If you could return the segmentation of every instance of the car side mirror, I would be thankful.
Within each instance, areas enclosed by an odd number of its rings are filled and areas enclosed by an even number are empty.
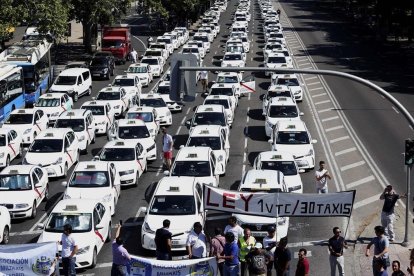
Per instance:
[[[314,144],[318,143],[317,142],[317,140],[316,139],[312,139],[311,143]]]
[[[188,128],[190,128],[191,124],[191,119],[190,119],[185,122],[185,126]]]
[[[300,116],[304,116],[304,113],[302,112],[299,113]]]
[[[95,230],[100,230],[104,228],[101,224],[99,224],[95,226]]]
[[[67,186],[68,182],[67,181],[63,181],[62,183],[61,181],[61,185],[65,187]]]
[[[147,211],[147,207],[139,207],[141,208],[141,212],[146,213]]]
[[[305,170],[303,169],[299,169],[298,172],[301,173],[305,173]]]
[[[37,226],[38,229],[44,229],[45,227],[46,226],[42,223],[38,223]]]
[[[40,120],[36,120],[35,124],[40,124]]]
[[[42,184],[41,183],[37,183],[36,185],[35,183],[35,188],[42,188]]]
[[[273,140],[271,138],[270,140],[269,138],[268,143],[273,144]]]
[[[167,170],[166,170],[163,172],[164,176],[169,176],[170,172]]]

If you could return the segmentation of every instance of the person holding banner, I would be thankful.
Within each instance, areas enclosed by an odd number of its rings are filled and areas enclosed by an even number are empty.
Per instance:
[[[237,246],[237,242],[233,233],[228,231],[225,235],[226,243],[223,251],[225,255],[217,257],[220,259],[224,259],[225,261],[223,269],[223,275],[226,276],[238,276],[239,274],[239,260],[238,255],[239,257],[239,247]]]
[[[331,180],[331,175],[330,175],[328,170],[325,167],[325,161],[320,161],[319,164],[319,169],[315,171],[316,183],[316,187],[318,195],[319,194],[324,193],[328,193],[328,186],[327,179]]]
[[[348,248],[345,239],[341,236],[341,232],[339,228],[340,227],[334,227],[333,230],[334,236],[329,239],[328,244],[328,248],[330,252],[330,256],[329,261],[330,259],[331,276],[335,276],[336,274],[336,268],[338,267],[339,274],[340,276],[344,276],[345,275],[344,270],[344,263],[343,250],[344,248]]]
[[[268,235],[263,238],[263,245],[266,251],[273,256],[276,249],[277,242],[275,232],[276,234],[276,230],[274,226],[269,226],[268,231]],[[269,261],[267,265],[267,276],[271,276],[272,275],[273,263],[273,257],[272,260]]]
[[[239,252],[239,258],[241,265],[241,276],[244,276],[247,268],[246,260],[245,258],[246,256],[251,250],[256,243],[256,239],[252,236],[251,235],[251,231],[249,228],[245,228],[244,231],[244,235],[238,239],[238,245],[240,249]]]
[[[172,234],[169,230],[170,222],[170,220],[166,219],[163,222],[163,228],[157,229],[156,232],[155,236],[156,252],[157,260],[172,260],[171,252],[172,244]]]
[[[113,262],[111,270],[111,276],[124,276],[128,275],[127,268],[128,263],[131,259],[131,258],[128,252],[123,246],[123,240],[120,236],[121,226],[122,228],[121,224],[117,224],[117,230],[114,241],[113,240],[112,246]]]
[[[189,256],[189,259],[196,259],[203,258],[207,257],[206,241],[206,237],[203,232],[203,228],[200,222],[195,222],[193,226],[193,230],[189,233],[186,244],[186,248]]]
[[[219,227],[215,228],[215,236],[211,239],[210,244],[210,257],[216,257],[217,259],[217,265],[221,276],[225,275],[223,273],[224,259],[219,259],[218,257],[222,255],[226,241],[225,242],[225,237],[221,235],[222,231]]]
[[[78,250],[78,245],[72,234],[72,226],[69,224],[65,224],[63,228],[63,234],[62,234],[60,243],[62,246],[62,250],[61,254],[62,260],[63,274],[61,275],[67,276],[71,276],[76,275],[75,265],[76,259],[76,254]]]

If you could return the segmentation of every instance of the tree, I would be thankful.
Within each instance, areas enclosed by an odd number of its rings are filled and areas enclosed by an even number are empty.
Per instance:
[[[5,48],[4,45],[5,42],[11,34],[11,32],[15,26],[19,23],[19,19],[21,19],[24,14],[25,8],[15,1],[13,0],[2,0],[0,10],[0,44],[1,42],[0,48],[3,49]]]

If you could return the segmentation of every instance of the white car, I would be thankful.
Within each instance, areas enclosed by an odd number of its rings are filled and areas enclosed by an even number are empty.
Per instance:
[[[92,79],[90,70],[87,68],[70,68],[62,71],[55,80],[49,90],[50,93],[65,93],[69,95],[75,102],[78,101],[79,97],[85,95],[91,95],[92,91]],[[108,75],[109,80],[109,72]]]
[[[174,31],[179,32],[181,32],[184,38],[184,44],[187,40],[188,41],[190,35],[188,29],[185,27],[178,27],[174,28]]]
[[[2,168],[6,167],[10,165],[11,161],[18,157],[22,157],[23,151],[22,138],[15,130],[7,128],[0,128],[0,167]]]
[[[124,88],[120,87],[106,87],[99,91],[98,96],[97,94],[96,100],[104,102],[109,104],[114,111],[115,116],[122,116],[128,109],[132,104],[130,101]]]
[[[266,112],[265,128],[266,136],[271,137],[274,127],[278,121],[283,121],[298,120],[303,114],[299,109],[296,103],[292,98],[288,97],[275,97],[271,98],[268,104]]]
[[[64,93],[48,93],[40,96],[36,103],[34,105],[34,110],[42,110],[48,116],[49,120],[49,125],[53,125],[58,117],[65,111],[71,110],[73,107],[73,101],[71,97]]]
[[[237,53],[227,52],[223,57],[223,59],[221,59],[221,67],[245,67],[245,61],[242,53],[241,52]]]
[[[268,68],[293,68],[293,65],[290,63],[288,61],[283,53],[282,53],[273,52],[269,53],[265,61],[265,67]],[[266,76],[270,76],[271,74],[271,72],[270,71],[266,71],[265,74]]]
[[[130,102],[134,103],[135,102],[137,98],[139,98],[142,92],[142,85],[140,81],[138,76],[126,75],[117,75],[112,83],[111,87],[121,87],[125,89],[126,93],[129,98]]]
[[[158,36],[156,40],[157,43],[165,43],[168,51],[170,55],[174,52],[174,48],[173,41],[171,37],[163,36]]]
[[[10,233],[11,229],[11,221],[10,214],[7,208],[3,206],[0,206],[0,243],[3,244],[8,244],[9,242]]]
[[[144,94],[146,95],[142,95],[139,101],[139,106],[147,107],[151,107],[155,109],[157,111],[157,115],[158,115],[157,119],[159,119],[159,124],[162,126],[166,126],[172,125],[172,116],[171,112],[163,99],[160,95],[156,94]]]
[[[167,51],[167,50],[162,49],[148,48],[147,49],[144,54],[144,57],[150,56],[155,57],[160,57],[161,65],[164,66],[169,55]]]
[[[285,97],[290,98],[294,101],[296,102],[295,98],[289,87],[284,85],[270,85],[265,95],[263,95],[262,110],[262,115],[265,117],[268,109],[268,105],[273,98],[280,97]]]
[[[15,130],[22,139],[22,145],[29,145],[37,135],[39,133],[44,130],[48,127],[48,118],[46,114],[41,110],[30,109],[28,108],[26,109],[17,109],[12,111],[9,116],[4,122],[2,127],[11,129]]]
[[[213,151],[217,162],[216,166],[220,165],[225,169],[221,172],[223,176],[226,172],[226,168],[229,158],[229,151],[230,147],[229,138],[229,134],[226,129],[220,126],[215,126],[198,126],[193,128],[186,143],[186,147],[210,147]]]
[[[263,52],[264,60],[266,60],[268,55],[274,51],[275,50],[286,50],[287,52],[287,49],[285,45],[278,43],[266,43],[263,49]]]
[[[214,83],[211,87],[209,91],[209,95],[218,95],[227,96],[231,99],[233,107],[237,107],[239,98],[237,94],[237,86],[231,83]]]
[[[68,128],[72,129],[75,133],[79,143],[79,147],[82,152],[86,153],[89,145],[95,143],[96,137],[96,126],[93,117],[92,112],[88,110],[82,109],[72,109],[71,111],[67,111],[61,114],[55,123],[54,128]]]
[[[175,101],[171,100],[170,95],[170,79],[169,72],[167,72],[164,76],[163,81],[160,82],[156,90],[156,94],[160,95],[161,97],[164,101],[171,112],[182,112],[182,105],[181,105]]]
[[[70,224],[72,227],[72,234],[78,245],[78,249],[75,262],[76,269],[91,267],[95,267],[97,263],[97,257],[105,242],[111,241],[111,230],[112,225],[110,211],[108,207],[96,200],[88,199],[63,199],[55,206],[44,224],[40,223],[37,227],[43,231],[38,239],[37,243],[60,241],[63,231],[64,224]],[[62,245],[58,245],[59,252],[61,252]]]
[[[60,129],[52,128],[41,132],[33,141],[23,159],[22,163],[23,165],[27,164],[38,165],[46,169],[49,177],[56,177],[67,176],[68,171],[79,159],[80,152],[78,140],[73,130],[69,129]]]
[[[215,32],[209,27],[199,27],[197,31],[202,33],[206,33],[208,36],[210,44],[211,43],[212,43],[215,37]]]
[[[202,59],[203,58],[201,54],[200,48],[196,45],[184,45],[181,52],[183,54],[194,54],[197,58],[199,61],[200,64]]]
[[[202,41],[204,46],[204,48],[206,52],[210,52],[210,43],[208,34],[206,33],[205,33],[198,32],[194,34],[193,39],[193,40],[198,41]]]
[[[312,170],[315,166],[315,154],[313,144],[317,142],[317,140],[313,140],[304,122],[300,120],[293,120],[289,121],[279,121],[275,126],[273,134],[273,139],[268,140],[272,145],[272,150],[278,151],[287,152],[291,153],[294,157],[297,164],[299,168],[307,170]]]
[[[150,49],[159,49],[163,51],[163,55],[167,55],[166,56],[167,59],[170,55],[170,53],[169,51],[166,43],[162,42],[157,42],[155,43],[150,43],[149,48]]]
[[[35,218],[37,214],[37,209],[42,201],[47,201],[49,198],[49,184],[47,172],[39,166],[33,165],[11,165],[0,172],[0,205],[7,207],[8,210],[12,219],[29,218]]]
[[[302,101],[303,99],[303,90],[301,84],[302,84],[298,79],[297,75],[295,74],[272,74],[271,81],[271,85],[284,85],[288,86],[291,90],[297,102],[298,101]]]
[[[195,222],[199,222],[204,226],[205,218],[205,212],[203,208],[203,196],[202,185],[195,177],[164,177],[157,184],[153,195],[150,201],[148,208],[144,208],[145,214],[145,218],[142,225],[141,236],[141,243],[143,248],[154,251],[156,249],[155,240],[155,231],[162,227],[163,221],[167,218],[172,221],[169,231],[173,234],[172,243],[172,251],[181,251],[186,249],[186,243],[189,232],[190,233]]]
[[[137,63],[135,64],[131,64],[126,71],[126,72],[128,76],[137,76],[142,86],[148,87],[149,83],[153,82],[153,74],[152,74],[150,66],[147,64],[141,63]]]
[[[228,123],[231,126],[233,124],[235,111],[235,107],[231,97],[230,96],[216,95],[210,95],[205,98],[203,105],[222,105],[225,109],[226,114]]]
[[[284,174],[279,171],[267,170],[253,170],[246,171],[238,188],[238,191],[243,192],[267,192],[271,193],[288,192],[284,178]],[[267,234],[267,229],[271,226],[275,227],[276,231],[276,238],[278,242],[282,237],[286,237],[288,233],[289,223],[289,217],[280,217],[274,218],[240,214],[233,214],[237,219],[239,225],[245,228],[249,228],[253,237],[265,237]]]
[[[178,49],[181,45],[177,35],[171,32],[168,32],[163,34],[163,37],[167,38],[171,38],[172,44],[174,48],[174,50]]]
[[[203,43],[202,41],[198,41],[192,40],[187,43],[188,46],[193,46],[193,45],[198,47],[199,51],[199,53],[202,59],[204,59],[206,52],[205,47],[204,49]]]
[[[160,77],[163,72],[164,72],[163,65],[161,59],[161,57],[146,56],[141,59],[141,63],[147,64],[150,66],[151,72],[154,77]]]
[[[66,189],[63,198],[68,199],[80,198],[85,199],[95,199],[109,206],[111,215],[115,215],[115,208],[121,193],[120,184],[120,178],[117,170],[113,162],[97,161],[82,161],[77,164],[69,180],[61,183]]]
[[[110,141],[115,140],[129,140],[134,142],[139,143],[143,146],[146,152],[146,157],[148,161],[157,159],[157,151],[156,144],[154,139],[149,132],[148,128],[143,120],[137,119],[120,119],[115,122],[111,127],[108,132],[108,138]]]
[[[280,31],[274,31],[276,32],[272,32],[266,33],[265,39],[266,43],[270,41],[268,40],[271,38],[275,38],[281,43],[286,45],[286,41],[282,32]]]
[[[160,128],[159,119],[157,119],[157,113],[155,109],[151,107],[135,106],[130,109],[126,115],[126,119],[139,119],[143,121],[146,125],[152,137],[155,139],[158,133]]]
[[[198,125],[219,125],[225,127],[228,129],[231,128],[227,119],[228,118],[225,109],[222,105],[214,105],[210,104],[208,105],[202,105],[198,106],[192,118],[187,120],[185,123],[187,128],[191,130],[194,127]]]
[[[253,168],[259,170],[274,170],[279,171],[283,173],[288,192],[303,193],[303,185],[300,174],[306,171],[303,169],[299,169],[292,154],[287,152],[273,151],[267,151],[259,153],[254,162]]]
[[[96,128],[96,133],[99,134],[106,134],[110,126],[114,123],[115,119],[115,115],[114,110],[108,102],[92,100],[93,101],[88,101],[84,103],[81,107],[81,109],[89,110],[92,112],[93,118]]]

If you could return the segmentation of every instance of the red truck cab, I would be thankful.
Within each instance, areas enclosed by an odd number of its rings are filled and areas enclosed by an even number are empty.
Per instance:
[[[131,35],[129,27],[122,27],[110,26],[103,28],[102,41],[102,51],[110,51],[118,62],[125,63],[132,49],[131,42]]]

